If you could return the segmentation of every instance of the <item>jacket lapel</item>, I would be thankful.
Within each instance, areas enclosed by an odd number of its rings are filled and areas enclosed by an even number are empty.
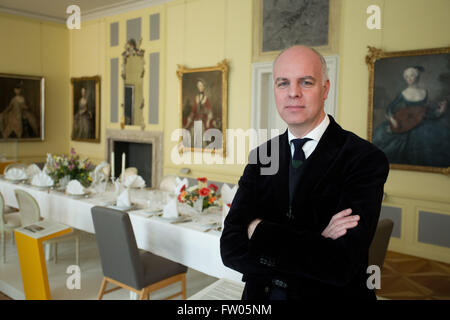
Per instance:
[[[289,165],[291,157],[287,131],[287,129],[284,133],[278,136],[279,140],[279,148],[278,146],[279,153],[278,158],[272,159],[272,161],[279,161],[278,166],[278,170],[274,176],[268,176],[270,185],[269,187],[275,194],[275,199],[277,199],[278,204],[282,204],[282,206],[288,205],[289,201]]]
[[[293,206],[297,203],[304,203],[308,197],[318,184],[327,176],[328,172],[345,142],[346,137],[346,133],[335,121],[330,115],[330,123],[319,142],[316,148],[305,164],[301,178],[298,182],[294,193]]]

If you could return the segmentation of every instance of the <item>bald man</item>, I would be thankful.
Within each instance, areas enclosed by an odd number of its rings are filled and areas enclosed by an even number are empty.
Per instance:
[[[315,50],[301,46],[294,46],[283,51],[274,62],[273,73],[275,99],[277,111],[289,128],[284,133],[252,151],[249,158],[257,161],[250,161],[239,181],[239,187],[227,217],[221,239],[221,254],[225,265],[242,273],[246,284],[242,298],[271,300],[302,299],[310,297],[376,299],[374,292],[367,287],[368,250],[376,229],[382,202],[384,184],[388,176],[389,166],[385,154],[367,141],[340,127],[331,116],[325,113],[324,106],[330,87],[324,58]],[[258,158],[262,147],[270,154],[278,154],[279,168],[274,175],[261,174],[268,163]],[[272,148],[279,149],[275,153]]]

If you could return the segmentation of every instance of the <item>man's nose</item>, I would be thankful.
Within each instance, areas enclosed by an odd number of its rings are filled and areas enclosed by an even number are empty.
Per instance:
[[[289,89],[289,97],[292,98],[300,98],[302,95],[302,89],[300,85],[295,83],[291,85]]]

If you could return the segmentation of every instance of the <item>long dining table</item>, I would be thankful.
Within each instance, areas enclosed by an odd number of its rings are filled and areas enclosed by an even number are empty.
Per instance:
[[[212,226],[216,226],[221,223],[222,218],[219,210],[209,210],[211,213],[192,215],[192,219],[178,224],[161,216],[146,214],[151,199],[155,199],[155,194],[162,194],[161,192],[151,195],[154,191],[146,189],[131,189],[130,194],[131,201],[135,204],[135,208],[128,211],[135,235],[137,244],[139,248],[179,263],[208,275],[219,278],[241,281],[241,274],[223,265],[220,253],[220,238],[221,232]],[[18,204],[14,193],[14,189],[21,189],[31,194],[39,204],[41,215],[44,219],[49,219],[89,233],[95,233],[91,215],[91,207],[96,206],[107,206],[112,204],[115,200],[116,195],[111,184],[104,192],[92,193],[87,196],[78,197],[70,196],[61,191],[39,188],[23,183],[16,183],[0,178],[0,191],[4,197],[7,205],[18,208]]]

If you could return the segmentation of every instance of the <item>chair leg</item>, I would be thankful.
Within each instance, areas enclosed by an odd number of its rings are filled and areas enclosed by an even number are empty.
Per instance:
[[[146,288],[144,288],[140,291],[139,296],[139,300],[148,300],[149,298],[149,290]]]
[[[3,262],[4,263],[6,263],[6,248],[5,241],[6,243],[5,235],[5,231],[2,231],[1,237],[2,245]]]
[[[75,240],[75,246],[76,262],[76,266],[77,264],[80,268],[79,258],[80,244],[79,237],[76,237]]]
[[[102,298],[104,294],[104,292],[106,288],[107,282],[106,278],[103,278],[102,282],[98,296],[98,300],[102,300]]]
[[[183,274],[181,278],[181,296],[183,300],[186,300],[186,274]]]
[[[54,244],[54,263],[57,264],[58,256],[57,258],[58,248],[58,244],[56,241]]]

